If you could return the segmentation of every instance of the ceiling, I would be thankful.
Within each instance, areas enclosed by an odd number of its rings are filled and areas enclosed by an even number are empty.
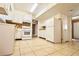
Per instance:
[[[17,10],[22,12],[25,12],[26,13],[26,12],[32,13],[33,16],[35,17],[35,16],[37,16],[38,14],[41,15],[43,12],[45,12],[46,10],[44,10],[44,9],[49,9],[49,7],[51,7],[53,5],[53,3],[37,3],[37,5],[33,12],[30,11],[32,10],[33,7],[34,7],[34,4],[36,4],[36,3],[13,3],[13,4],[11,4],[11,5],[14,5],[12,6],[14,10]],[[10,3],[0,3],[0,7],[2,7],[5,8],[5,10],[7,11],[9,8],[10,7]],[[43,9],[44,11],[42,11]],[[41,12],[42,11],[42,13]],[[40,14],[39,14],[40,13]]]
[[[54,4],[52,3],[37,3],[37,5],[33,12],[31,12],[31,10],[34,6],[35,3],[14,3],[14,9],[17,10],[25,12],[29,12],[33,14],[35,16],[43,10],[51,6],[52,5]]]
[[[49,5],[53,4],[51,3],[39,3],[37,7],[34,11],[34,12],[32,13],[37,14],[41,11],[49,7]]]
[[[17,10],[25,12],[30,12],[31,9],[34,4],[35,3],[14,3],[14,9]]]
[[[62,13],[70,16],[74,16],[79,15],[79,3],[59,3],[57,4],[51,8],[46,12],[42,14],[42,15],[37,18],[38,19],[42,19],[40,20],[46,19],[58,13]]]
[[[39,13],[39,17],[37,18],[43,19],[41,18],[46,18],[55,14],[58,12],[65,13],[63,14],[71,15],[71,13],[73,17],[74,16],[79,15],[79,3],[56,3],[58,4],[54,3],[38,3],[36,7],[32,13],[31,10],[34,6],[35,3],[14,3],[13,6],[14,6],[14,10],[16,10],[21,11],[27,13],[25,12],[30,12],[31,13],[35,16],[37,16]],[[8,9],[8,5],[10,5],[10,3],[0,3],[0,7],[4,7],[7,11]],[[47,12],[46,13],[46,11],[47,11]],[[41,14],[41,12],[42,12],[42,13]],[[45,13],[44,14],[44,12],[45,12]],[[41,16],[40,17],[40,15],[41,15]]]
[[[11,4],[9,3],[0,3],[0,7],[6,8],[4,9],[7,10],[9,5]]]

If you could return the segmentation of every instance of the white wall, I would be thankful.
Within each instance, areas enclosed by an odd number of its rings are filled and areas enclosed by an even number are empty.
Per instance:
[[[71,34],[72,30],[71,32],[72,28],[71,21],[71,16],[63,15],[62,13],[62,36],[63,42],[67,41],[71,41],[72,37],[72,32]]]
[[[63,14],[62,19],[62,36],[63,42],[67,41],[68,39],[68,27],[67,16],[64,16]]]

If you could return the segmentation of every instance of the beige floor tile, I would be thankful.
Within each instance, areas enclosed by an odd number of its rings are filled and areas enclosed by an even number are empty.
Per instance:
[[[58,50],[60,51],[56,51],[64,55],[65,56],[71,56],[75,51],[75,50],[67,48],[63,49]]]
[[[51,54],[56,52],[57,50],[54,48],[45,48],[46,53]]]
[[[23,49],[24,48],[29,48],[29,46],[25,45],[20,45],[19,47]]]
[[[45,49],[50,47],[46,46],[47,45],[41,45],[39,46],[31,46],[31,47],[33,51],[41,49]]]
[[[29,52],[21,53],[21,56],[35,56],[35,54],[31,51]]]
[[[63,54],[59,52],[54,52],[56,53],[53,53],[47,56],[63,56]]]
[[[19,42],[18,44],[17,42],[13,45],[18,46],[19,46]]]
[[[46,49],[40,49],[35,51],[34,50],[35,55],[40,56],[45,56],[49,54],[44,50]]]
[[[19,52],[15,52],[10,56],[20,56],[20,53]]]
[[[77,51],[76,52],[71,55],[73,56],[79,56],[79,50]]]
[[[19,55],[24,56],[36,56],[34,55],[39,56],[48,56],[46,55],[51,56],[71,56],[71,55],[75,56],[79,56],[79,50],[78,52],[79,48],[79,43],[77,42],[78,43],[74,42],[73,44],[70,42],[59,44],[57,44],[51,43],[45,40],[38,38],[34,38],[31,40],[17,40],[15,43],[14,50],[14,54],[13,52],[12,56],[21,56]]]
[[[20,52],[21,53],[26,53],[32,51],[30,48],[24,48],[22,49],[21,47]]]
[[[28,45],[33,47],[36,46],[40,46],[42,44],[38,43],[31,43],[33,44],[28,44]]]
[[[12,56],[20,56],[20,52],[18,48],[15,48],[13,52]]]
[[[52,49],[59,50],[63,48],[56,46],[50,46],[52,47],[48,47]]]
[[[20,49],[21,56],[30,56],[34,55],[33,50],[32,52],[31,48],[23,48],[25,49]]]
[[[77,46],[71,45],[73,46],[68,47],[75,50],[79,50],[79,46]]]
[[[40,47],[38,46],[36,47],[31,47],[32,50],[35,51],[43,48]]]

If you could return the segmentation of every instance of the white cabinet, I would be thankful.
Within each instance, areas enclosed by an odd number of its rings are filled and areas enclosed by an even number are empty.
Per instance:
[[[13,53],[14,43],[14,41],[15,37],[14,39],[15,31],[15,25],[7,24],[0,24],[0,55],[9,55]]]
[[[46,38],[46,30],[40,30],[39,35],[40,37],[45,38]]]
[[[22,29],[16,29],[15,38],[16,39],[22,39]]]
[[[54,42],[54,29],[51,27],[47,28],[46,29],[46,40],[53,42]]]
[[[55,26],[54,25],[54,18],[51,18],[45,21],[46,28],[47,27]]]
[[[54,17],[51,18],[46,21],[46,40],[57,43],[61,42],[61,20],[57,19]]]

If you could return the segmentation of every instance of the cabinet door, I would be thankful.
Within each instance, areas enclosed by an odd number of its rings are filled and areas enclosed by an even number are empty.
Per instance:
[[[47,28],[48,27],[54,26],[54,20],[55,19],[51,18],[47,20],[46,21],[45,23]]]
[[[39,33],[39,37],[47,38],[46,37],[46,31],[45,30],[41,30]]]
[[[22,34],[21,30],[17,30],[15,34],[15,39],[21,39],[22,37],[21,38]]]
[[[54,31],[53,27],[49,27],[47,28],[46,29],[46,40],[53,42],[54,42]]]

